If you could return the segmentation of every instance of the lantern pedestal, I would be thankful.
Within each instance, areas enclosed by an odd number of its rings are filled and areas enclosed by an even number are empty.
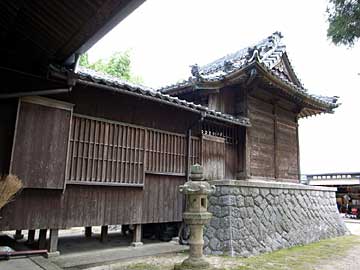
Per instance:
[[[181,264],[175,265],[174,269],[179,270],[207,269],[208,270],[213,269],[203,256],[203,247],[204,243],[203,238],[203,227],[210,221],[212,214],[207,211],[207,196],[215,191],[215,187],[204,181],[203,180],[203,168],[199,165],[193,165],[191,168],[191,174],[190,178],[195,181],[187,181],[184,185],[179,187],[180,192],[186,196],[186,210],[183,214],[184,221],[190,228],[190,234],[189,245],[190,247],[189,258],[185,259]]]

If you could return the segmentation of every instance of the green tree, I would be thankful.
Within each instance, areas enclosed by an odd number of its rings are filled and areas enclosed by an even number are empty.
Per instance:
[[[105,59],[100,59],[91,64],[89,61],[88,54],[86,53],[82,54],[79,61],[79,65],[84,67],[105,73],[124,80],[136,83],[143,83],[142,77],[131,74],[131,63],[129,50],[124,52],[116,52],[111,55],[109,59],[103,60]]]
[[[327,9],[329,25],[328,29],[327,34],[334,44],[338,45],[342,44],[350,47],[353,46],[360,36],[360,0],[329,0],[329,5]]]

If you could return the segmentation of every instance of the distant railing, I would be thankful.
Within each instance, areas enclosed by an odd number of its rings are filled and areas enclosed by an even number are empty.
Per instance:
[[[341,173],[334,173],[316,174],[312,174],[306,175],[307,180],[322,180],[341,179],[360,179],[360,172],[345,173],[343,172]]]

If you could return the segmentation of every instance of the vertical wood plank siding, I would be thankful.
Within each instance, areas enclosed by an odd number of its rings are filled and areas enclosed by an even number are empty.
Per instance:
[[[239,131],[236,127],[223,124],[216,124],[209,122],[204,122],[202,129],[203,136],[202,137],[202,153],[204,169],[207,178],[213,180],[226,178],[235,180],[238,168],[239,138]]]
[[[75,185],[69,185],[64,193],[60,190],[24,189],[21,194],[12,202],[0,210],[1,217],[0,222],[0,230],[25,229],[54,228],[66,228],[78,226],[92,226],[116,224],[138,224],[182,221],[182,214],[183,196],[178,191],[178,186],[186,182],[185,177],[157,175],[147,175],[144,189],[133,187],[107,186]]]
[[[292,179],[296,182],[298,182],[299,173],[298,160],[298,156],[299,152],[297,140],[297,124],[295,115],[285,110],[280,109],[278,110],[277,125],[277,147],[276,152],[279,178],[286,179]]]
[[[298,158],[297,160],[298,150],[296,128],[297,126],[295,113],[289,111],[278,107],[274,111],[274,105],[265,102],[254,97],[248,96],[249,116],[253,126],[249,130],[249,142],[251,149],[250,158],[251,176],[258,177],[262,177],[275,178],[288,181],[294,180],[294,182],[298,182]]]
[[[11,173],[16,174],[23,182],[25,188],[40,188],[63,189],[64,185],[67,149],[71,115],[71,111],[21,101],[17,120],[13,150],[11,169]]]
[[[210,135],[206,135],[204,134],[202,138],[203,148],[203,159],[204,175],[205,179],[212,180],[219,180],[224,178],[225,174],[225,139],[217,137]]]

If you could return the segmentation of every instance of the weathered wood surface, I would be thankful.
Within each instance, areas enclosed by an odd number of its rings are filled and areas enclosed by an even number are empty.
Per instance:
[[[278,177],[282,179],[292,179],[296,182],[298,182],[299,176],[299,166],[298,161],[299,151],[298,144],[297,123],[295,115],[290,112],[284,112],[283,110],[279,110],[278,122],[277,139],[277,147],[276,151],[278,168]]]
[[[78,114],[91,116],[134,125],[172,132],[185,135],[187,130],[198,116],[198,115],[188,111],[180,110],[176,107],[168,106],[152,101],[118,93],[113,93],[93,88],[78,86],[72,90],[71,96],[64,96],[60,99],[75,104],[74,113]],[[196,136],[196,134],[193,129],[193,135]]]
[[[207,106],[211,109],[221,112],[229,114],[234,114],[235,110],[235,101],[236,91],[240,89],[228,87],[224,88],[219,91],[214,93],[210,93],[208,96],[208,102]]]
[[[14,135],[15,126],[17,111],[18,99],[8,99],[4,100],[0,99],[0,158],[0,175],[7,174],[9,171],[13,139]]]
[[[208,180],[217,180],[224,179],[225,175],[225,139],[217,137],[210,135],[203,134],[202,139],[202,163],[204,170],[204,178]]]
[[[71,111],[22,101],[20,104],[15,132],[15,137],[13,147],[12,161],[10,171],[18,176],[23,182],[25,188],[46,188],[63,189],[64,185],[68,139],[71,115]]]
[[[297,126],[296,115],[292,112],[263,101],[254,97],[248,96],[249,116],[253,126],[249,129],[250,159],[250,168],[252,177],[264,177],[266,178],[298,182],[299,177],[298,164],[298,148],[296,128]]]
[[[249,139],[248,143],[251,144],[250,157],[250,164],[251,176],[255,176],[275,178],[274,169],[274,125],[272,111],[272,106],[268,104],[262,102],[254,98],[248,97],[249,105],[249,116],[251,120],[252,126],[249,130]]]
[[[239,158],[238,144],[234,144],[226,143],[225,141],[225,158],[224,162],[225,176],[223,176],[227,179],[236,179],[239,168],[238,162]]]
[[[72,123],[72,130],[70,140],[69,163],[67,176],[67,183],[72,184],[96,184],[101,183],[114,185],[118,184],[131,185],[142,185],[144,181],[145,138],[145,129],[126,125],[116,122],[107,121],[102,119],[96,119],[84,116],[74,115]]]
[[[110,185],[137,186],[142,186],[144,183],[145,172],[155,174],[185,176],[186,150],[187,144],[185,135],[181,134],[146,128],[108,120],[80,115],[74,115],[72,123],[68,161],[67,184]],[[192,136],[191,143],[190,159],[192,163],[199,163],[201,155],[200,151],[200,140]]]
[[[147,175],[145,181],[146,183],[143,189],[134,187],[121,187],[78,185],[68,185],[65,192],[54,190],[28,189],[24,189],[18,198],[0,210],[0,230],[21,229],[58,228],[67,228],[77,226],[93,226],[119,224],[137,224],[182,221],[182,211],[183,199],[177,188],[185,182],[185,177],[154,175]]]
[[[185,182],[186,131],[199,116],[151,102],[146,102],[123,95],[115,95],[89,89],[85,97],[74,89],[71,95],[62,98],[61,100],[75,104],[71,132],[58,123],[65,121],[70,124],[69,119],[50,119],[42,107],[48,107],[30,104],[41,108],[36,118],[30,115],[38,111],[37,107],[29,109],[27,121],[36,126],[31,129],[42,133],[47,139],[42,138],[41,143],[47,144],[56,132],[56,139],[66,141],[70,133],[70,141],[68,157],[69,164],[66,177],[62,173],[66,171],[62,165],[54,169],[62,169],[61,174],[54,170],[49,183],[53,189],[41,190],[44,185],[43,178],[39,179],[28,178],[35,184],[30,188],[25,188],[19,197],[1,210],[0,230],[17,229],[66,228],[76,226],[89,226],[119,224],[137,224],[182,221],[183,198],[176,188]],[[234,135],[227,127],[212,128],[208,130],[215,135],[211,143],[215,144],[216,148],[208,147],[206,151],[213,151],[219,165],[214,178],[221,179],[235,174],[236,170],[231,168],[234,161],[235,151],[231,145],[237,143],[233,139]],[[194,136],[191,140],[190,163],[202,163],[203,145],[200,136],[200,125],[193,128]],[[65,145],[62,149],[52,149],[50,153],[56,153],[56,159],[68,151]],[[53,156],[39,156],[45,162],[52,162]],[[23,143],[29,143],[30,135],[22,138]],[[33,139],[34,144],[40,143],[40,136]],[[32,160],[38,160],[35,149],[32,156]],[[55,190],[59,188],[63,189],[64,178],[67,184],[65,190]],[[233,140],[230,144],[224,142]],[[48,108],[53,111],[57,108]]]
[[[186,180],[185,177],[173,176],[156,175],[150,174],[146,174],[146,182],[144,191],[142,199],[142,223],[152,223],[176,221],[182,221],[183,202],[183,198],[182,194],[178,190],[178,186],[183,184]]]

